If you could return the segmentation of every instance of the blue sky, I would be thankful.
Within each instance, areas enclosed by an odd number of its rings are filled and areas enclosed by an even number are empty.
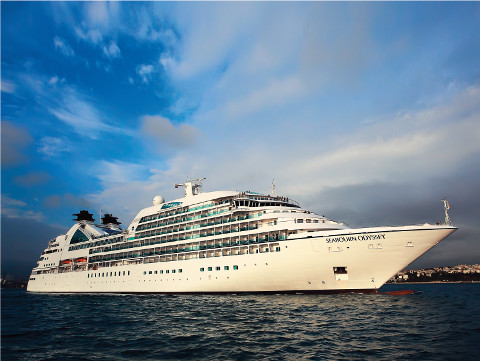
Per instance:
[[[307,208],[357,226],[434,222],[442,219],[441,197],[449,197],[453,220],[460,230],[417,262],[421,266],[479,261],[480,107],[480,5],[476,3],[278,3],[48,2],[1,2],[2,274],[26,274],[49,239],[71,226],[71,214],[87,208],[96,215],[109,211],[126,224],[159,193],[169,200],[182,195],[171,186],[190,177],[206,177],[205,190],[231,189],[267,192],[274,177],[278,192],[300,201]]]

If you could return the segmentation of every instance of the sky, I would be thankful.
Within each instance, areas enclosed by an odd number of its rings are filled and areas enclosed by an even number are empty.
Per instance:
[[[451,220],[460,229],[409,267],[427,267],[480,262],[480,24],[480,3],[426,2],[300,2],[1,2],[1,217],[2,277],[26,278],[50,239],[72,227],[72,214],[87,208],[98,221],[100,212],[114,214],[125,226],[159,194],[169,201],[184,195],[171,184],[205,176],[204,191],[227,190],[269,192],[274,178],[277,194],[288,196],[315,213],[346,222],[352,227],[433,223],[443,220],[443,197],[449,199]]]

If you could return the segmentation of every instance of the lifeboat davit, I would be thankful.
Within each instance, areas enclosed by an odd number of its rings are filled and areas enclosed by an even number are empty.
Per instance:
[[[72,261],[69,259],[65,260],[61,262],[62,265],[71,264]]]
[[[80,257],[79,259],[78,257],[75,261],[76,263],[83,262],[87,262],[87,259],[84,257]]]

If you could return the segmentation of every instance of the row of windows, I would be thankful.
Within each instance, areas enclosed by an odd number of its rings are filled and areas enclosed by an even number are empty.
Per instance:
[[[259,227],[258,223],[250,223],[246,222],[236,226],[236,228],[230,227],[213,227],[207,230],[199,230],[188,232],[184,232],[174,235],[168,236],[172,233],[181,232],[180,230],[169,230],[165,231],[155,230],[147,231],[136,235],[134,244],[138,244],[138,240],[143,238],[157,236],[161,236],[156,238],[156,243],[168,243],[183,240],[195,239],[217,235],[227,234],[246,231],[250,231],[258,229]],[[93,249],[90,253],[102,252],[102,250]],[[118,247],[124,247],[123,243],[115,245]],[[191,233],[195,231],[195,235]],[[111,248],[115,248],[114,244]]]
[[[215,269],[216,271],[220,271],[221,269],[221,267],[220,266],[216,266]],[[228,271],[230,269],[229,266],[224,266],[224,270]],[[234,265],[233,268],[233,270],[238,270],[238,265]],[[213,267],[207,267],[208,272],[209,271],[213,271]],[[205,269],[203,266],[201,269],[200,267],[200,272],[204,272],[205,270]]]
[[[210,250],[228,249],[240,246],[256,245],[267,242],[274,242],[287,239],[285,235],[281,235],[275,234],[274,237],[269,237],[265,233],[265,237],[258,237],[257,235],[251,239],[237,239],[233,240],[227,239],[220,239],[211,244],[200,245],[200,243],[192,245],[193,244],[180,244],[175,246],[151,248],[139,250],[106,254],[97,256],[91,256],[89,260],[91,262],[99,262],[115,260],[119,260],[127,258],[135,258],[152,256],[177,254],[175,253],[185,254],[189,252],[194,252]],[[273,251],[273,245],[271,250],[263,249],[270,246],[264,243],[261,253]],[[280,248],[277,246],[275,250],[278,252]],[[241,253],[233,253],[230,255],[239,254]],[[127,249],[131,247],[123,247]],[[141,247],[139,245],[135,247]],[[108,250],[104,250],[106,253]],[[253,253],[259,253],[258,251]]]
[[[87,278],[102,277],[108,277],[122,276],[130,275],[130,271],[123,271],[123,275],[121,271],[116,272],[116,271],[114,272],[99,272],[91,274],[87,274]],[[118,272],[118,276],[117,274]]]
[[[164,223],[159,222],[155,222],[150,224],[145,224],[137,227],[136,230],[137,232],[142,230],[149,229],[171,225],[180,223],[185,222],[198,220],[204,218],[210,217],[216,215],[227,212],[229,210],[221,210],[221,211],[209,213],[204,215],[200,214],[194,216],[188,217],[181,217],[168,220]],[[244,214],[243,216],[231,217],[228,215],[224,216],[229,218],[223,219],[215,224],[234,222],[248,219],[252,219],[258,217],[263,214],[255,212],[255,213]],[[192,226],[199,225],[193,222],[191,226],[185,227],[186,230],[193,229]],[[207,225],[213,225],[214,223],[204,225],[200,225],[203,227]]]
[[[284,240],[287,238],[286,234],[286,230],[281,230],[276,233],[264,233],[250,234],[248,239],[237,237],[232,237],[213,240],[178,244],[172,246],[168,246],[132,251],[123,253],[115,253],[91,257],[89,261],[98,262],[108,259],[114,259],[131,258],[167,254],[181,252],[186,252],[211,249],[225,247],[229,247]],[[136,248],[164,243],[159,237],[147,240],[124,243],[95,250],[90,250],[90,254],[113,251],[117,251],[125,249]],[[176,240],[169,240],[170,243]]]
[[[119,237],[111,238],[97,241],[69,247],[69,251],[73,251],[81,249],[88,248],[105,245],[114,243],[123,242],[123,236]]]
[[[42,255],[47,254],[54,253],[60,251],[60,249],[56,248],[58,249],[48,249],[43,252]]]
[[[311,220],[313,219],[296,219],[296,223],[304,223],[305,220],[305,223],[319,223],[319,220],[317,219]],[[322,220],[322,223],[325,223],[325,220]]]
[[[164,272],[164,270],[158,270],[160,271],[154,270],[155,271],[150,270],[149,272],[148,270],[148,274],[158,274],[156,273],[163,274]],[[177,271],[177,270],[173,269],[171,272],[172,273],[175,274]],[[182,273],[183,271],[182,269],[178,269],[178,272],[178,273]],[[170,273],[170,271],[171,270],[165,270],[165,273],[168,274]],[[145,272],[142,274],[146,275],[147,273],[147,271],[143,271]]]
[[[140,221],[139,223],[147,222],[149,221],[167,217],[184,213],[191,212],[224,204],[231,203],[227,200],[223,201],[221,201],[214,204],[210,204],[201,206],[185,208],[173,211],[165,212],[161,214],[156,214],[148,216],[143,217]]]

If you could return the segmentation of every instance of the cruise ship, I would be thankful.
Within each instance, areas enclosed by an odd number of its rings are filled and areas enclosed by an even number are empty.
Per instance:
[[[30,275],[27,290],[32,292],[91,293],[310,293],[375,292],[394,275],[456,230],[448,218],[448,202],[444,200],[446,220],[444,224],[350,228],[346,224],[329,219],[302,208],[294,200],[271,193],[267,195],[249,191],[242,192],[228,191],[201,192],[202,178],[175,185],[184,188],[184,197],[166,203],[161,195],[154,198],[152,206],[142,209],[127,228],[123,229],[115,216],[106,213],[98,223],[86,209],[74,215],[76,222],[66,234],[60,235],[50,241]]]

